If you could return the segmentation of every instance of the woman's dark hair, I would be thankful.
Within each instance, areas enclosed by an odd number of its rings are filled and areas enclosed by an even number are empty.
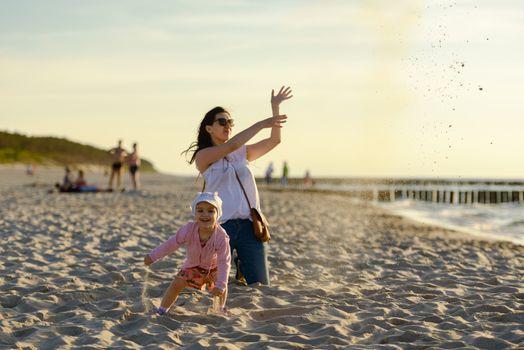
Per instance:
[[[222,107],[218,106],[207,112],[200,124],[198,131],[197,137],[197,141],[193,142],[188,149],[181,153],[186,155],[190,152],[192,152],[191,159],[188,161],[190,165],[195,161],[196,155],[199,151],[205,148],[214,146],[212,142],[211,135],[206,131],[206,126],[213,124],[215,120],[215,116],[220,113],[230,113]]]

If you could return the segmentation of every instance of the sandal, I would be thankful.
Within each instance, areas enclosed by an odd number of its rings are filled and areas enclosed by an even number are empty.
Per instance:
[[[240,261],[237,255],[234,259],[234,261],[236,268],[236,272],[235,279],[243,284],[246,284],[247,286],[247,282],[245,278],[240,269]]]

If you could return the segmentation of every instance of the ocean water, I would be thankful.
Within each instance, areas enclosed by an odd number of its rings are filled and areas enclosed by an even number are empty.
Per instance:
[[[479,204],[437,203],[411,199],[402,199],[389,202],[380,202],[375,199],[375,204],[394,213],[417,221],[489,238],[505,240],[524,245],[524,202],[516,202],[492,204]],[[410,190],[468,191],[524,191],[524,183],[520,180],[479,180],[471,179],[458,181],[453,179],[436,181],[415,179],[401,180],[384,180],[380,181],[367,179],[339,179],[335,181],[319,181],[314,187],[321,190],[350,191],[373,191],[376,199],[378,191],[399,189]]]
[[[524,203],[478,204],[448,204],[427,202],[407,199],[390,202],[377,202],[378,205],[391,211],[397,214],[414,220],[460,231],[475,235],[511,241],[515,243],[524,245]]]

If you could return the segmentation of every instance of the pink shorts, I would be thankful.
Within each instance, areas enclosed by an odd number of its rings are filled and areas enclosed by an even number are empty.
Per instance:
[[[193,268],[183,269],[179,271],[176,277],[187,282],[188,286],[201,290],[203,290],[205,285],[209,291],[213,290],[215,286],[217,271],[216,267],[210,270],[199,267],[191,267]]]

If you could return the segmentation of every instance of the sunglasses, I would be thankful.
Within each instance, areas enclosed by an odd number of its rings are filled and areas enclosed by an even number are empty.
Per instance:
[[[220,126],[222,126],[224,127],[229,124],[230,127],[234,127],[234,120],[232,119],[222,118],[218,118],[213,122],[218,122]]]

